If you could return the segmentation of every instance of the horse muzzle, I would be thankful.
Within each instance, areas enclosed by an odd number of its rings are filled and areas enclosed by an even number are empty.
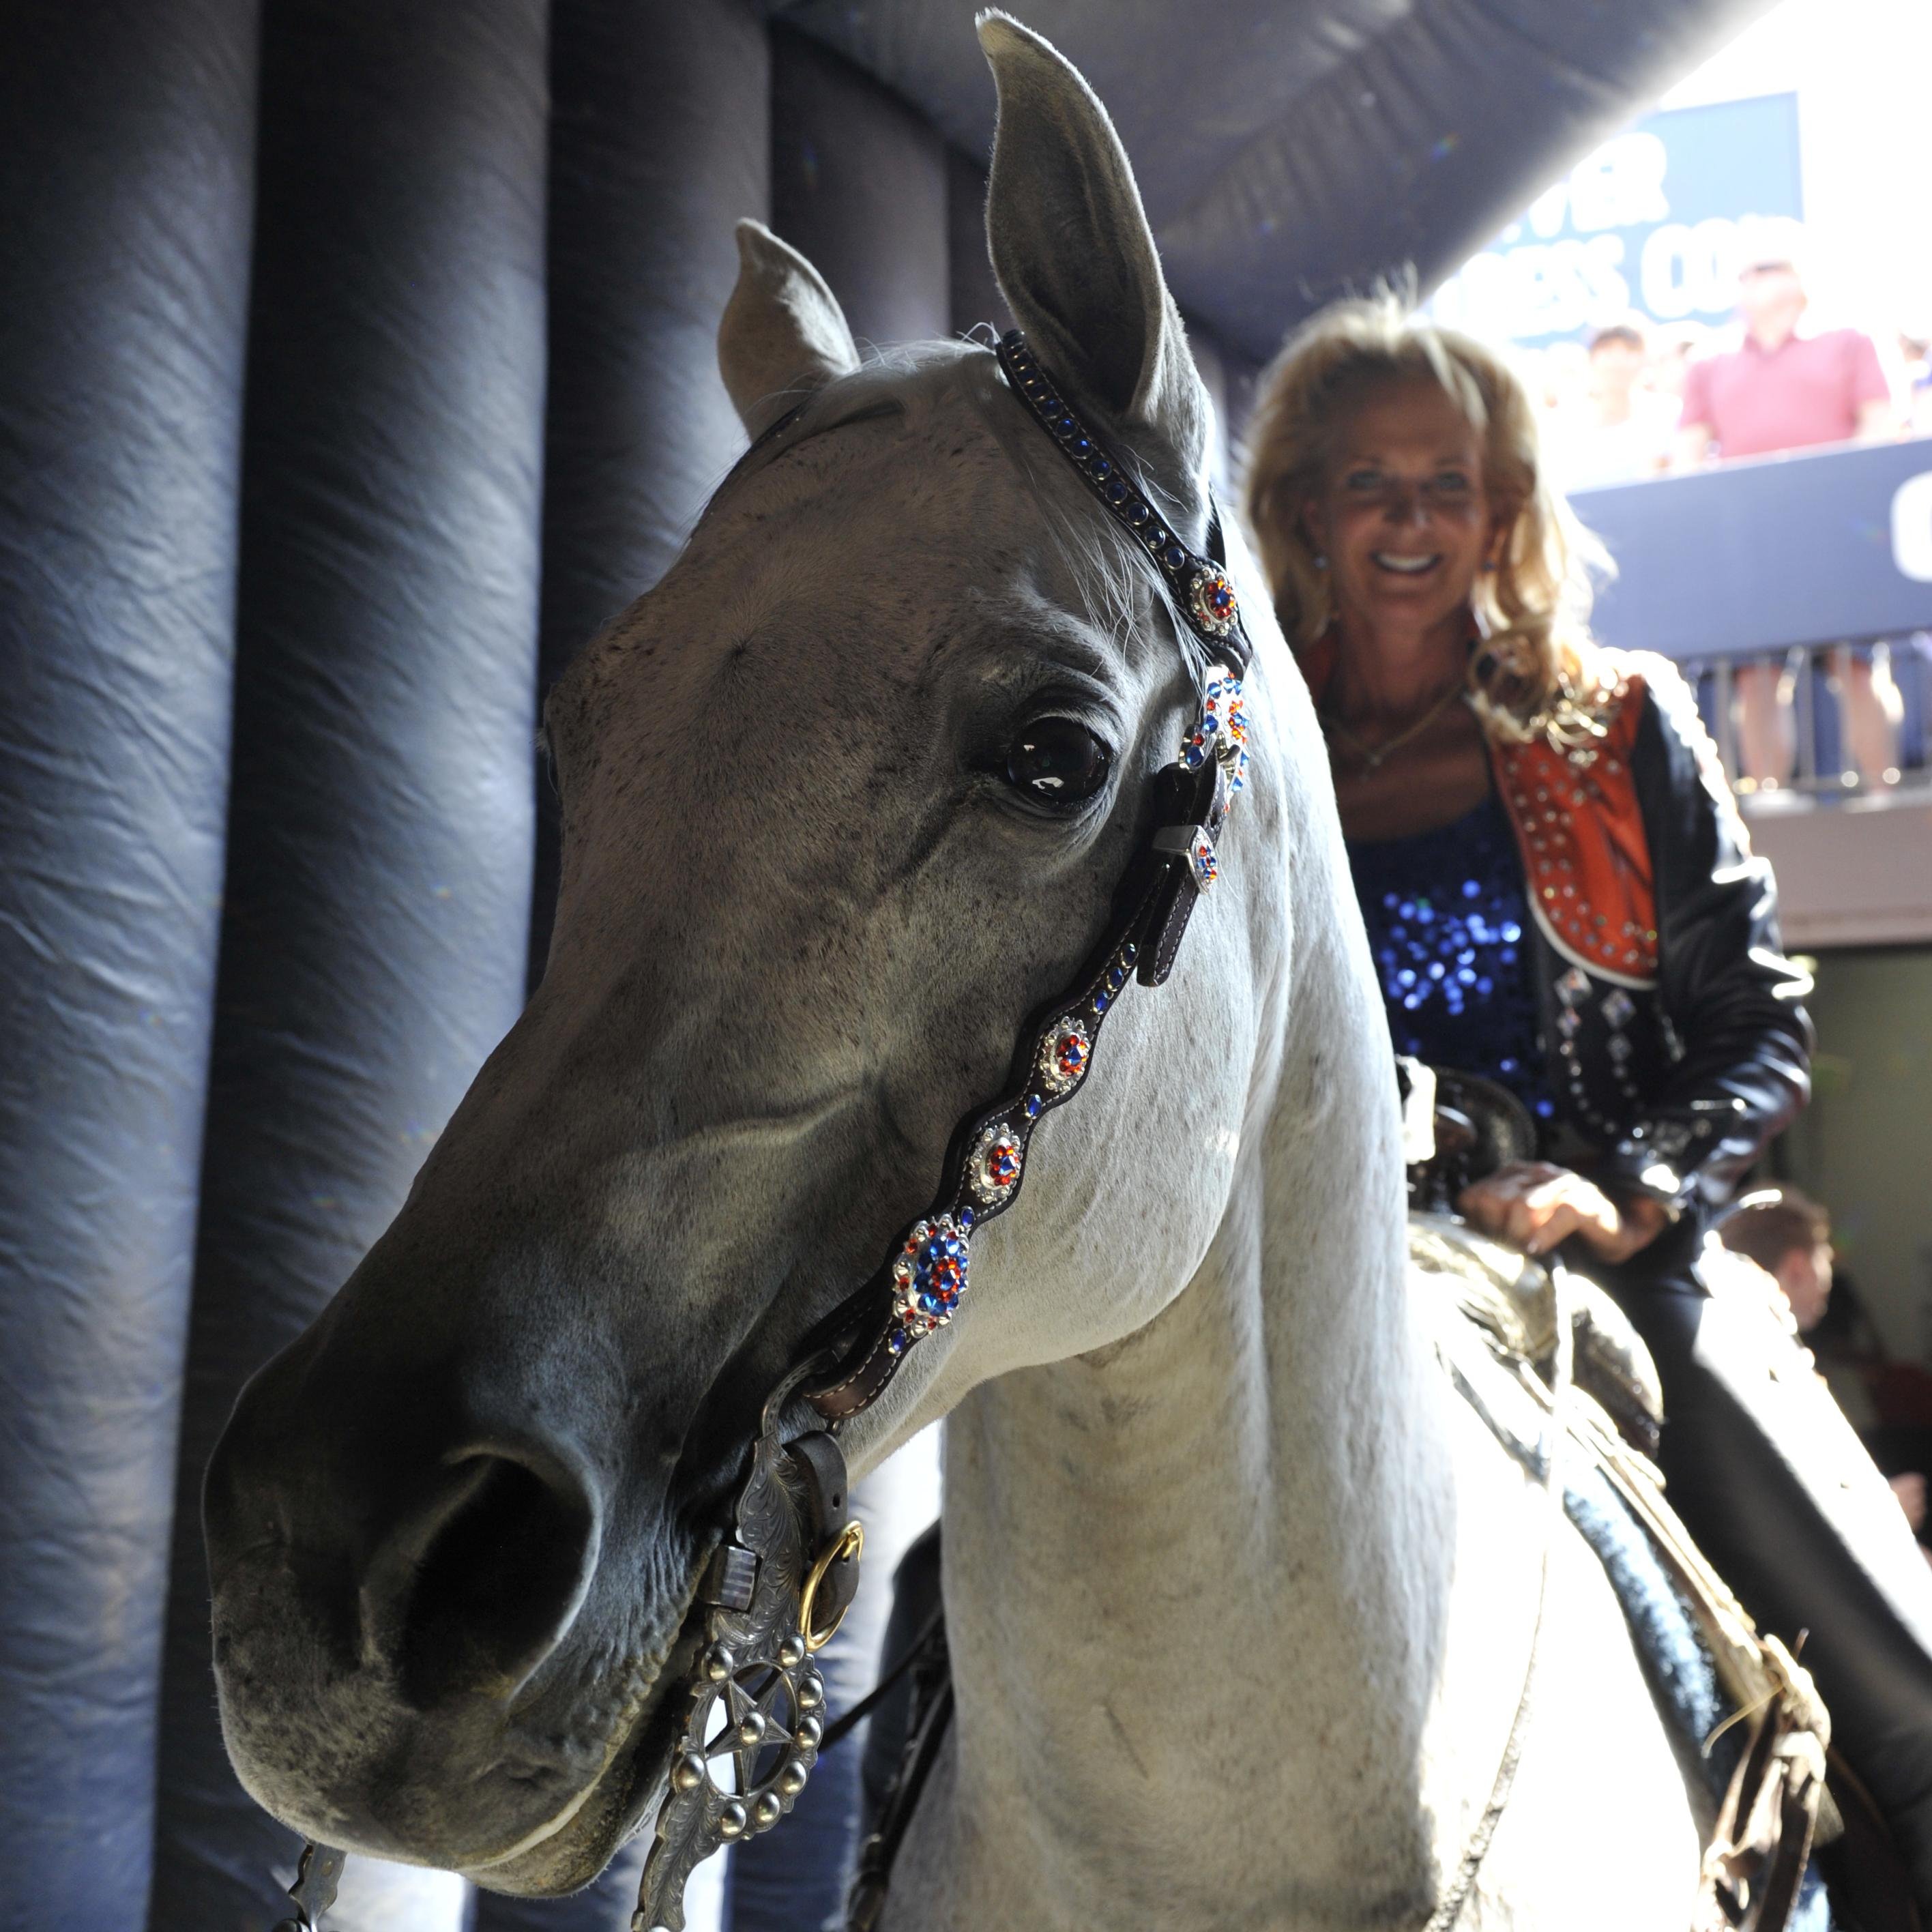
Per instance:
[[[578,1454],[568,1436],[543,1430],[525,1402],[520,1427],[506,1426],[506,1403],[484,1416],[428,1372],[316,1401],[321,1346],[313,1330],[246,1390],[209,1466],[203,1504],[213,1597],[215,1664],[226,1742],[244,1785],[273,1814],[325,1843],[473,1874],[497,1889],[563,1890],[593,1876],[635,1817],[670,1749],[642,1750],[692,1604],[704,1548],[679,1527],[668,1480],[625,1486]]]

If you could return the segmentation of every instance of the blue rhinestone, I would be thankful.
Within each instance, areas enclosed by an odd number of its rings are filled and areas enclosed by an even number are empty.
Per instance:
[[[1045,394],[1038,398],[1040,408],[1045,412],[1050,415],[1058,412],[1062,406],[1060,399],[1052,394]]]
[[[1162,560],[1170,570],[1179,570],[1186,562],[1188,554],[1184,547],[1178,543],[1170,543],[1163,552]]]
[[[1130,942],[1124,946],[1121,956],[1123,961],[1130,964],[1137,958],[1138,950],[1136,944]]]
[[[1075,418],[1069,414],[1060,417],[1054,425],[1055,434],[1064,439],[1070,438],[1077,433],[1078,426]]]
[[[955,1218],[962,1228],[970,1231],[976,1224],[976,1216],[975,1210],[970,1206],[961,1208]]]
[[[1189,770],[1198,770],[1204,761],[1205,753],[1204,748],[1199,745],[1191,743],[1184,748],[1181,755],[1181,762]]]
[[[1042,1103],[1041,1098],[1038,1094],[1030,1094],[1025,1097],[1024,1106],[1027,1117],[1030,1119],[1037,1118],[1042,1109]]]
[[[887,1344],[889,1352],[894,1358],[902,1354],[910,1345],[911,1338],[902,1328],[895,1327],[888,1336]]]
[[[1126,501],[1130,494],[1127,486],[1116,476],[1106,486],[1106,494],[1108,502],[1118,506]]]
[[[1157,551],[1166,540],[1168,533],[1156,523],[1142,533],[1144,539],[1151,548]]]
[[[1090,473],[1096,481],[1106,482],[1112,474],[1112,466],[1110,460],[1103,456],[1096,456],[1090,466]]]
[[[1104,1013],[1110,1004],[1110,996],[1105,992],[1096,992],[1092,1002],[1094,1011],[1097,1013]]]
[[[1108,973],[1108,981],[1110,987],[1118,989],[1123,982],[1125,976],[1122,970],[1117,966]]]
[[[1069,445],[1070,452],[1076,460],[1083,461],[1092,453],[1093,446],[1090,440],[1083,434],[1075,437]]]
[[[1131,524],[1137,527],[1147,520],[1151,513],[1146,502],[1136,500],[1128,504],[1125,512],[1126,520]]]

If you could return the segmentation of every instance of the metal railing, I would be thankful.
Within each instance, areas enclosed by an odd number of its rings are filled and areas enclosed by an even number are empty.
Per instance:
[[[1932,733],[1932,633],[1904,638],[1838,640],[1765,653],[1726,655],[1685,664],[1727,776],[1747,812],[1801,809],[1828,802],[1923,802],[1932,790],[1927,742]]]

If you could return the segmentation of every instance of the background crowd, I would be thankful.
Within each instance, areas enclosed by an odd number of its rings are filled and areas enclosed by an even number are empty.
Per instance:
[[[1592,329],[1586,338],[1522,352],[1552,481],[1572,495],[1736,461],[1932,434],[1932,326],[1810,328],[1808,276],[1793,252],[1778,249],[1747,260],[1737,278],[1737,317],[1727,329],[1689,320],[1661,328],[1634,313]],[[1832,676],[1840,716],[1840,760],[1848,777],[1867,789],[1897,784],[1907,757],[1900,738],[1907,713],[1901,682],[1924,677],[1932,639],[1922,632],[1879,649],[1845,650]],[[1798,762],[1792,667],[1768,660],[1739,666],[1735,676],[1736,782],[1741,793],[1773,793],[1789,782]]]
[[[1586,339],[1522,352],[1554,481],[1572,494],[1731,460],[1832,445],[1932,434],[1932,322],[1811,330],[1804,325],[1811,302],[1808,276],[1797,261],[1773,255],[1749,263],[1738,279],[1738,315],[1732,327],[1718,329],[1694,320],[1661,326],[1635,313],[1593,329]]]

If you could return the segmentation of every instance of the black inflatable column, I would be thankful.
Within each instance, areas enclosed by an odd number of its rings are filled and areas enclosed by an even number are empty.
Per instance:
[[[254,118],[253,0],[20,0],[0,20],[0,1923],[17,1932],[139,1924],[148,1892],[154,1796],[154,1710],[223,858],[239,446]]]
[[[868,74],[794,29],[776,28],[772,34],[772,226],[814,262],[839,300],[862,347],[951,334],[947,164],[944,141],[916,112]]]
[[[270,0],[263,15],[259,217],[250,323],[238,630],[232,806],[164,1682],[154,1932],[262,1932],[292,1862],[292,1837],[254,1808],[228,1769],[215,1720],[196,1495],[206,1458],[243,1378],[314,1316],[399,1207],[413,1174],[482,1060],[520,1010],[526,959],[544,346],[545,16],[530,0],[470,0],[463,7],[395,7],[385,0]]]
[[[769,217],[769,60],[765,29],[740,0],[556,0],[551,26],[550,358],[544,526],[542,676],[544,690],[600,626],[656,583],[676,553],[698,509],[743,445],[742,434],[716,368],[716,328],[736,277],[736,220]],[[557,878],[554,799],[540,788],[540,836],[532,933],[532,981],[542,975]]]

